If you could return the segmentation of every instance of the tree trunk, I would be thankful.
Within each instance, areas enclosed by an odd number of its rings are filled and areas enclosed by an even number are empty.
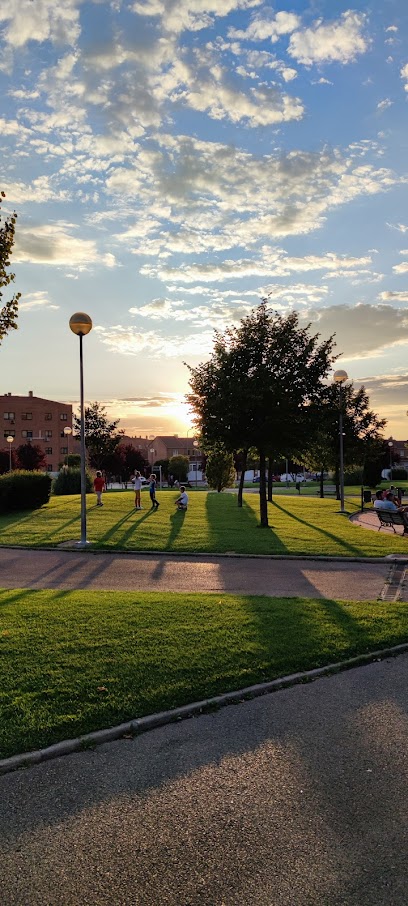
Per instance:
[[[245,475],[247,464],[248,449],[244,449],[242,453],[242,468],[239,485],[238,494],[238,507],[242,507],[243,503],[243,490],[245,478]]]
[[[273,502],[273,484],[272,477],[273,461],[271,455],[268,458],[268,480],[267,484],[268,492],[268,502]]]
[[[320,498],[324,498],[324,475],[323,466],[321,466],[320,477]]]
[[[266,463],[264,450],[259,450],[260,458],[260,486],[259,490],[260,498],[260,523],[261,527],[268,527],[268,517],[267,504],[265,467]]]
[[[336,495],[336,499],[340,501],[340,487],[339,468],[337,464],[335,471],[335,479]]]

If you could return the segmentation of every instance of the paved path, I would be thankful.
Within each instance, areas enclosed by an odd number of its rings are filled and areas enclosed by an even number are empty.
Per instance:
[[[224,709],[217,713],[162,728],[135,739],[123,740],[0,778],[0,884],[2,906],[254,906],[406,906],[408,850],[408,656],[402,656]]]
[[[61,551],[43,551],[8,549],[2,548],[0,552],[0,587],[12,588],[19,587],[77,589],[83,588],[92,589],[141,591],[162,590],[178,592],[191,591],[224,592],[278,596],[300,596],[333,598],[347,600],[377,600],[391,569],[386,563],[359,563],[217,557],[185,557],[181,556],[92,553]]]

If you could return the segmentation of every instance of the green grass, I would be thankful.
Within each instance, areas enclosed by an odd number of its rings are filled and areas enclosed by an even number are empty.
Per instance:
[[[405,539],[387,531],[373,532],[351,524],[346,517],[338,515],[339,505],[334,499],[308,499],[301,496],[275,498],[274,503],[269,505],[269,529],[259,528],[259,494],[244,494],[244,508],[238,509],[236,494],[190,493],[190,504],[187,513],[176,511],[174,505],[178,492],[162,490],[159,497],[161,504],[157,512],[150,509],[148,495],[141,495],[145,510],[136,512],[133,505],[133,492],[105,493],[105,507],[96,508],[93,495],[88,496],[88,537],[96,550],[113,550],[195,552],[199,553],[222,552],[293,555],[380,556],[392,553],[408,553],[408,544]],[[12,514],[0,517],[0,545],[20,545],[29,547],[54,546],[80,537],[80,501],[78,496],[52,498],[49,504],[33,512]],[[358,502],[349,500],[347,505],[350,512],[356,511]]]
[[[408,609],[405,603],[346,602],[300,598],[284,599],[237,595],[132,593],[79,591],[31,590],[0,590],[1,627],[0,634],[0,757],[5,757],[148,714],[296,671],[312,668],[362,653],[408,640]]]

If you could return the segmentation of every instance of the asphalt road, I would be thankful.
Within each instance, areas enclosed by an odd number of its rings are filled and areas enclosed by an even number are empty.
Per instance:
[[[143,736],[106,745],[0,778],[0,885],[2,906],[233,906],[406,906],[408,851],[408,656],[402,656],[224,709],[216,713],[158,729]]]
[[[266,559],[150,555],[21,550],[2,548],[0,552],[0,588],[30,587],[34,588],[91,589],[140,591],[165,590],[176,592],[192,591],[261,594],[276,596],[300,596],[332,598],[347,600],[375,600],[379,596],[391,569],[384,563],[355,563],[284,559],[280,560]]]

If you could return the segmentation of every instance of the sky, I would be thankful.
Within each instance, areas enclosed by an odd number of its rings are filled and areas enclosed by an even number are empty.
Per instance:
[[[79,393],[79,343],[69,329],[70,314],[83,310],[91,316],[94,328],[84,341],[85,398],[102,402],[129,435],[186,434],[192,421],[183,399],[188,387],[188,364],[194,366],[211,355],[214,331],[237,323],[267,295],[273,309],[283,314],[296,309],[301,322],[323,338],[336,333],[338,363],[357,385],[366,384],[373,409],[388,420],[386,436],[408,437],[408,210],[407,199],[408,5],[405,0],[372,0],[370,4],[320,0],[268,3],[256,0],[4,0],[0,3],[0,188],[7,193],[2,212],[16,210],[18,217],[12,268],[16,275],[15,288],[22,293],[18,331],[12,331],[2,344],[2,393],[33,394],[77,404]]]

